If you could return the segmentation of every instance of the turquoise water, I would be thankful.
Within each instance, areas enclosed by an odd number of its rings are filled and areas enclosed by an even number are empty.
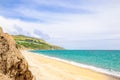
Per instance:
[[[34,52],[45,55],[52,57],[53,57],[66,60],[72,62],[70,61],[74,62],[87,65],[93,66],[99,68],[105,69],[109,71],[120,72],[120,50],[36,50],[31,52]]]

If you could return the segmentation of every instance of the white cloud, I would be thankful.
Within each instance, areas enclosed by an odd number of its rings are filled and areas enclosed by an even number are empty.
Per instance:
[[[86,6],[82,5],[83,8],[89,9],[95,12],[96,13],[90,14],[68,14],[70,13],[64,14],[60,13],[42,12],[32,9],[25,8],[20,7],[16,9],[17,11],[25,16],[40,19],[42,19],[46,21],[45,23],[34,22],[30,22],[24,21],[17,19],[13,19],[7,18],[0,16],[0,25],[3,26],[4,30],[7,32],[11,33],[15,31],[15,30],[14,26],[16,25],[20,27],[25,31],[29,33],[31,33],[32,36],[38,37],[39,36],[34,33],[34,30],[38,30],[45,34],[49,35],[50,39],[51,40],[47,40],[50,42],[61,45],[61,46],[65,46],[65,48],[69,48],[94,49],[103,49],[101,48],[108,49],[119,49],[120,45],[119,41],[120,37],[120,15],[119,17],[120,11],[119,12],[120,6],[120,2],[116,0],[112,1],[112,0],[107,4],[92,5]],[[63,6],[63,5],[67,7],[67,5],[65,5],[61,2],[57,1],[55,3],[51,2],[52,3],[47,3],[47,0],[45,0],[46,2],[43,1],[44,4],[48,4],[53,5],[58,4]],[[76,6],[72,5],[70,5],[77,8],[79,5]],[[103,45],[104,43],[105,45],[105,46]],[[41,4],[43,3],[38,3]],[[24,9],[24,12],[23,10]],[[72,47],[69,47],[70,46]]]

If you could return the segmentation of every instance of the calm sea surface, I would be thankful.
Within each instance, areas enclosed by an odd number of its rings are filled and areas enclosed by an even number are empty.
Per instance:
[[[120,72],[120,50],[33,50],[35,51],[31,51],[33,52],[44,55],[51,57],[60,58],[58,59],[66,60],[70,62],[73,62],[83,64],[90,66],[95,66],[93,67],[99,68],[106,69],[104,70],[110,71],[115,73],[116,72]]]

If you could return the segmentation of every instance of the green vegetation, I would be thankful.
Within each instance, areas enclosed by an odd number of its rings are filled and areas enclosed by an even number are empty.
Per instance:
[[[13,35],[13,39],[14,38],[16,42],[18,47],[21,49],[27,49],[32,50],[30,49],[35,50],[54,50],[58,49],[59,50],[64,49],[64,48],[50,44],[45,41],[41,39],[29,37],[21,35]]]

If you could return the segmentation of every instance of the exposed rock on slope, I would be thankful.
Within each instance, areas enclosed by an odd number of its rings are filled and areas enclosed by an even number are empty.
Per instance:
[[[13,38],[8,34],[7,33],[3,33],[2,29],[0,27],[0,80],[33,80],[33,76],[31,72],[30,72],[28,68],[28,64],[24,57],[23,57],[21,53],[17,48],[19,47],[17,47],[15,42]]]

